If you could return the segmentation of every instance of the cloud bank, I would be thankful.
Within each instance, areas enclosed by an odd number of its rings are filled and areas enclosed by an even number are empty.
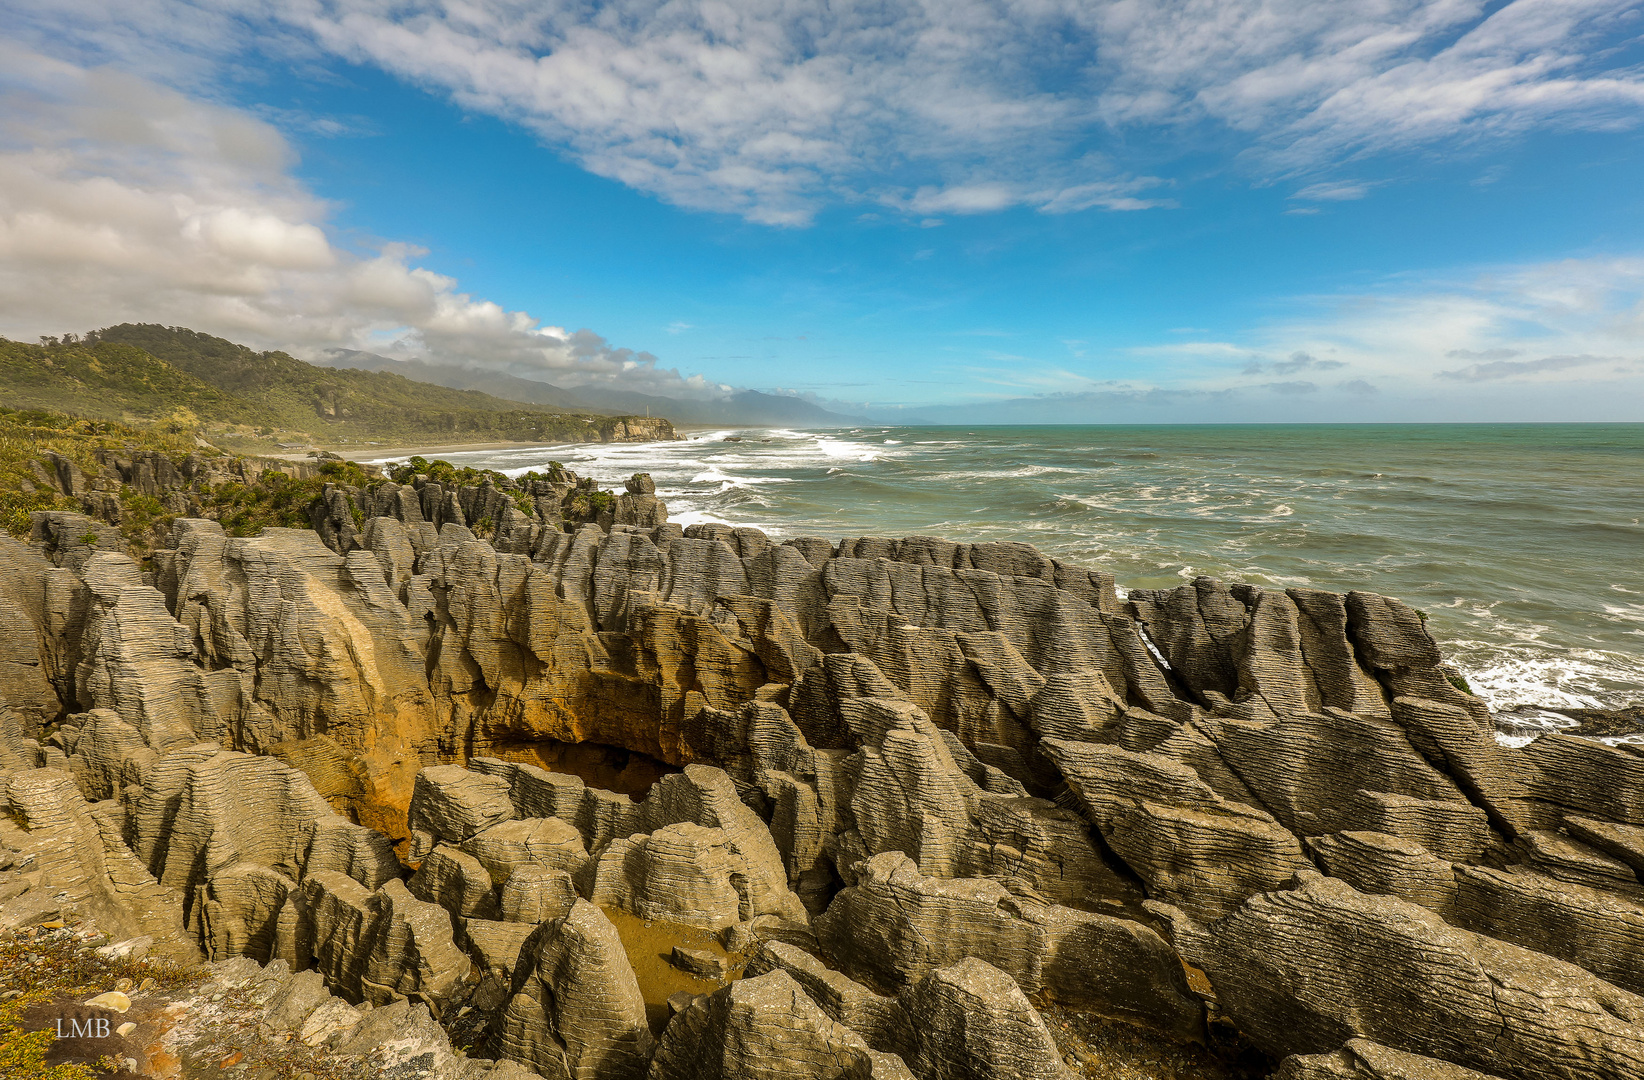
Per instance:
[[[1634,420],[1644,413],[1644,258],[1597,257],[1482,268],[1445,275],[1399,275],[1368,291],[1275,300],[1290,316],[1234,329],[1222,337],[1137,345],[1114,350],[1134,361],[1130,378],[1092,377],[1059,360],[1028,355],[991,355],[1000,365],[964,369],[969,379],[988,388],[973,404],[909,410],[969,424],[1004,416],[1021,422],[1037,408],[1046,422],[1317,420],[1491,419]],[[1087,341],[1060,344],[1080,361],[1089,353]]]
[[[590,330],[568,331],[459,291],[457,281],[415,265],[416,249],[394,243],[363,254],[334,246],[324,227],[330,209],[290,176],[293,152],[277,130],[246,112],[202,102],[148,80],[109,69],[87,69],[12,46],[0,48],[0,320],[0,335],[25,338],[133,321],[184,325],[266,348],[286,348],[304,356],[337,345],[494,369],[568,385],[611,384],[646,392],[693,396],[717,392],[713,384],[664,369],[652,355],[614,347]]]
[[[1604,129],[1635,124],[1644,105],[1644,77],[1620,50],[1593,46],[1637,36],[1641,15],[1624,0],[1163,0],[848,0],[822,5],[776,0],[614,0],[599,5],[482,0],[132,0],[114,9],[93,0],[14,0],[20,32],[61,41],[176,79],[205,79],[207,67],[252,46],[302,61],[324,55],[374,65],[475,109],[520,123],[595,172],[684,207],[735,213],[764,224],[804,224],[829,203],[878,203],[913,214],[990,212],[1021,205],[1048,212],[1147,209],[1171,202],[1152,162],[1210,144],[1242,155],[1254,178],[1299,180],[1298,199],[1327,202],[1362,198],[1368,186],[1330,173],[1364,154],[1498,138],[1545,124]]]

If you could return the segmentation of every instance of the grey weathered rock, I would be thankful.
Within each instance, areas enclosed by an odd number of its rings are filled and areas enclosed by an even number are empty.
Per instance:
[[[1631,868],[1639,882],[1644,884],[1644,828],[1569,814],[1564,817],[1565,828],[1570,835],[1607,854]]]
[[[1041,901],[1012,895],[997,881],[989,879],[941,879],[921,876],[918,865],[897,851],[868,859],[856,885],[842,891],[816,923],[818,938],[830,960],[845,974],[888,990],[897,990],[968,956],[981,958],[1015,978],[1031,994],[1043,986],[1043,967],[1048,948],[1049,906]]]
[[[502,779],[454,766],[430,766],[418,773],[409,808],[408,824],[413,831],[454,843],[460,843],[515,815],[507,784]]]
[[[1398,896],[1427,908],[1453,921],[1457,891],[1456,870],[1452,864],[1431,854],[1418,844],[1385,833],[1349,831],[1308,839],[1308,848],[1326,872],[1347,882],[1360,892]]]
[[[1458,926],[1565,960],[1635,994],[1644,994],[1644,907],[1637,898],[1566,882],[1516,866],[1503,871],[1483,866],[1456,867],[1457,896],[1453,921]]]
[[[916,1045],[908,1064],[922,1080],[1058,1080],[1071,1077],[1045,1024],[1010,976],[973,956],[929,973],[902,994],[903,1009],[916,1020],[914,1027]]]
[[[318,870],[336,870],[354,878],[367,888],[374,889],[391,878],[400,876],[403,870],[387,837],[372,829],[352,823],[336,815],[325,815],[304,823],[300,828],[299,864],[304,874]]]
[[[576,874],[588,857],[581,835],[573,826],[555,817],[503,821],[472,836],[457,846],[480,862],[499,886],[504,885],[515,871],[527,866],[541,866]]]
[[[743,973],[743,979],[752,979],[779,968],[796,981],[829,1018],[854,1032],[873,1050],[905,1056],[911,1052],[913,1034],[909,1018],[896,998],[878,994],[841,973],[830,969],[808,952],[784,942],[766,941],[749,961]]]
[[[1049,909],[1046,930],[1048,951],[1042,970],[1043,994],[1062,1005],[1146,1024],[1185,1042],[1203,1037],[1204,1007],[1190,989],[1179,956],[1155,931],[1133,920],[1056,906]]]
[[[436,904],[453,914],[466,918],[495,919],[500,912],[496,887],[489,872],[476,858],[463,851],[441,844],[431,851],[405,885],[411,894],[422,900]]]
[[[874,1052],[853,1031],[831,1020],[784,970],[774,970],[757,977],[738,980],[712,994],[699,997],[672,1018],[661,1039],[647,1075],[652,1080],[774,1080],[800,1075],[826,1080],[912,1080],[900,1058]]]
[[[650,834],[612,842],[594,865],[588,897],[602,906],[615,906],[644,918],[718,929],[744,921],[742,903],[735,882],[747,879],[746,863],[731,851],[722,830],[686,823],[668,825]]]
[[[1261,1048],[1276,1056],[1328,1053],[1355,1037],[1514,1080],[1590,1080],[1639,1074],[1644,1068],[1644,1000],[1571,965],[1523,948],[1449,926],[1429,910],[1394,897],[1364,895],[1343,882],[1310,873],[1291,888],[1254,896],[1215,922],[1202,927],[1173,907],[1156,908],[1171,923],[1173,944],[1208,976],[1227,1015]]]
[[[1293,1056],[1285,1059],[1273,1076],[1273,1080],[1405,1080],[1498,1080],[1483,1073],[1436,1059],[1405,1053],[1367,1040],[1355,1039],[1333,1053]]]
[[[0,539],[0,785],[53,765],[77,785],[27,778],[28,827],[0,828],[59,881],[78,910],[106,902],[116,921],[164,900],[216,956],[240,952],[316,968],[346,999],[456,1001],[472,956],[494,987],[536,922],[564,923],[577,908],[571,885],[631,911],[723,929],[731,945],[810,941],[807,919],[843,973],[770,958],[837,1022],[881,999],[845,978],[902,989],[967,958],[996,964],[1026,992],[1192,1037],[1201,1015],[1173,953],[1141,923],[1082,912],[1095,899],[1160,899],[1242,947],[1239,963],[1208,964],[1224,1008],[1272,1041],[1310,1037],[1308,1068],[1384,1068],[1342,1042],[1355,1033],[1502,1077],[1626,1072],[1633,989],[1639,989],[1637,909],[1644,895],[1644,756],[1557,734],[1516,750],[1497,744],[1481,702],[1458,689],[1417,612],[1388,597],[1200,582],[1118,601],[1110,576],[1061,564],[1024,545],[965,545],[931,538],[775,541],[752,528],[662,525],[653,489],[639,478],[600,522],[562,525],[577,479],[328,489],[316,507],[322,529],[230,538],[216,522],[181,518],[146,572],[112,550],[110,483],[160,491],[174,463],[135,458],[96,477],[56,476],[105,518],[43,513],[30,545]],[[503,759],[579,742],[611,747],[595,781]],[[859,1017],[843,1024],[866,1040],[851,1069],[881,1069],[893,1040]],[[514,1031],[554,1059],[549,985],[539,979],[543,1017]],[[1485,1058],[1482,978],[1511,1021]],[[4,904],[3,917],[59,902],[33,885]],[[1316,864],[1357,888],[1350,901],[1305,876]],[[678,765],[642,799],[624,794]],[[1361,954],[1398,973],[1352,969]],[[420,870],[408,887],[396,850]]]
[[[6,813],[0,831],[18,867],[28,866],[28,889],[0,901],[0,924],[12,924],[79,910],[117,938],[152,937],[155,955],[182,960],[196,960],[200,954],[183,930],[184,897],[154,879],[121,841],[116,819],[84,801],[71,775],[58,769],[0,770],[0,793]]]
[[[501,1056],[530,1066],[542,1075],[611,1080],[644,1076],[654,1043],[647,1025],[644,1000],[616,929],[596,907],[580,899],[566,916],[541,924],[522,946],[501,1031]]]
[[[379,1005],[405,998],[421,999],[438,1010],[469,972],[469,959],[454,945],[450,917],[441,907],[415,899],[399,879],[392,879],[372,893],[351,878],[332,871],[317,871],[306,876],[301,884],[301,898],[306,911],[299,933],[313,954],[315,967],[338,993],[350,1000],[367,1000]]]
[[[1567,827],[1566,832],[1527,830],[1516,838],[1515,845],[1527,866],[1558,880],[1589,887],[1644,898],[1637,876],[1627,863],[1569,834]]]
[[[281,956],[280,919],[297,888],[297,883],[275,869],[252,862],[237,862],[216,870],[207,880],[201,915],[201,933],[207,955],[218,960],[247,955],[263,963],[276,958],[290,961],[296,959],[295,955]]]
[[[460,921],[460,944],[482,970],[496,975],[505,983],[510,984],[523,946],[536,929],[535,924],[466,918]]]
[[[1214,918],[1256,892],[1274,887],[1310,866],[1296,837],[1266,812],[1223,798],[1203,782],[1194,770],[1164,755],[1133,753],[1113,746],[1045,739],[1043,745],[1112,849],[1146,881],[1152,895],[1179,905],[1201,917]]]
[[[763,821],[742,802],[729,776],[720,769],[692,764],[681,773],[666,776],[654,786],[640,806],[635,826],[656,836],[675,825],[694,825],[719,834],[711,843],[722,844],[728,860],[737,866],[740,880],[732,883],[738,895],[739,922],[772,913],[801,923],[807,919],[802,903],[789,889],[782,857]],[[697,834],[693,845],[710,841],[705,835]]]
[[[728,966],[726,957],[709,950],[689,948],[675,944],[672,949],[669,958],[670,964],[678,969],[697,976],[722,981],[727,974]]]
[[[570,875],[563,871],[540,865],[528,865],[515,870],[501,888],[500,909],[503,920],[533,925],[561,917],[569,912],[578,895]]]

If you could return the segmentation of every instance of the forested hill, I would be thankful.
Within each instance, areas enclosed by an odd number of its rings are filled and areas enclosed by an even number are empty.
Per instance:
[[[449,442],[495,440],[558,442],[674,437],[667,420],[647,421],[571,412],[408,379],[391,373],[315,367],[282,352],[259,352],[224,339],[186,329],[147,324],[124,324],[85,334],[29,344],[0,339],[0,406],[49,410],[111,420],[167,420],[210,429],[220,437],[277,437],[292,441]]]

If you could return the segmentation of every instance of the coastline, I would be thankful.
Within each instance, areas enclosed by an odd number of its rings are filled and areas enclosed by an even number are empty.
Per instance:
[[[464,1076],[527,1076],[561,1021],[540,1003],[626,995],[593,1031],[619,1033],[656,1080],[693,1080],[681,1062],[801,1030],[833,1061],[870,1044],[810,1003],[800,976],[886,1010],[895,1027],[868,1029],[892,1077],[935,1079],[897,1062],[1001,1058],[1000,1024],[950,1039],[956,1009],[1010,1019],[1010,1053],[1046,1077],[1113,1051],[1062,1044],[1073,1012],[1134,1020],[1161,1066],[1130,1074],[1165,1080],[1192,1054],[1205,1080],[1302,1075],[1321,1055],[1289,1029],[1307,1009],[1366,1048],[1397,1037],[1416,1075],[1439,1075],[1454,1056],[1489,1067],[1504,1026],[1494,987],[1528,984],[1554,1003],[1507,1034],[1540,1054],[1501,1080],[1532,1080],[1587,1052],[1593,1077],[1619,1075],[1644,1052],[1644,1029],[1625,1028],[1595,1051],[1577,1040],[1589,1003],[1644,990],[1625,937],[1639,863],[1644,792],[1633,749],[1547,728],[1506,735],[1451,665],[1424,612],[1386,593],[1250,587],[1206,576],[1120,594],[1113,573],[1056,559],[1025,543],[886,536],[781,541],[752,528],[671,522],[651,482],[595,508],[572,473],[553,479],[332,486],[305,507],[312,533],[284,526],[224,543],[222,522],[179,517],[157,562],[204,617],[187,624],[139,587],[104,588],[119,565],[108,521],[60,510],[39,514],[35,539],[1,551],[27,632],[0,671],[0,730],[0,775],[13,813],[0,816],[0,922],[34,926],[11,956],[57,930],[177,959],[204,977],[258,980],[263,1022],[203,1057],[286,1063],[299,1046],[338,1054],[296,1062],[315,1075],[357,1074],[416,1019],[422,1046],[490,1049],[513,1062]],[[194,923],[137,854],[173,877],[230,845],[241,856],[206,877],[209,916]],[[324,741],[306,737],[313,701],[361,701],[380,687],[393,711],[367,705]],[[89,678],[72,715],[51,677],[77,646],[76,670],[131,672],[123,683]],[[183,740],[255,723],[271,738],[260,751]],[[92,1000],[139,1005],[128,1034],[158,1007],[148,983]],[[114,710],[128,691],[170,743],[148,737]],[[153,639],[185,641],[192,625],[211,631],[137,666],[124,659]],[[89,597],[83,621],[60,599],[74,579]],[[218,682],[210,665],[233,648],[246,665]],[[1445,1019],[1438,1034],[1393,1025],[1428,1013]],[[612,674],[605,658],[648,655],[661,659]],[[285,890],[278,912],[243,884]],[[712,897],[718,928],[701,927],[702,894]],[[219,691],[209,710],[177,686]],[[1363,977],[1366,962],[1386,966],[1398,980]],[[107,851],[108,865],[63,855]],[[426,609],[439,633],[415,633]]]
[[[499,441],[435,445],[371,447],[367,453],[351,446],[346,450],[334,447],[321,448],[353,461],[395,459],[417,456],[429,457],[442,454],[519,450],[557,446],[604,446],[616,444],[603,442],[554,443]],[[764,430],[764,426],[754,425],[739,427],[732,425],[676,425],[674,430],[683,439],[704,433],[725,430]],[[308,460],[307,453],[266,454],[261,456],[293,460]]]

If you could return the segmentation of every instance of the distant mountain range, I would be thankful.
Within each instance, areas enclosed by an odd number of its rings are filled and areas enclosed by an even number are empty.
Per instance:
[[[584,386],[571,389],[501,373],[422,361],[403,361],[364,351],[331,348],[315,362],[333,368],[393,373],[410,379],[462,390],[478,391],[506,399],[572,410],[630,415],[665,416],[677,425],[816,427],[849,426],[872,422],[865,418],[832,412],[804,399],[749,390],[736,391],[724,398],[704,400],[665,397],[600,387]]]

